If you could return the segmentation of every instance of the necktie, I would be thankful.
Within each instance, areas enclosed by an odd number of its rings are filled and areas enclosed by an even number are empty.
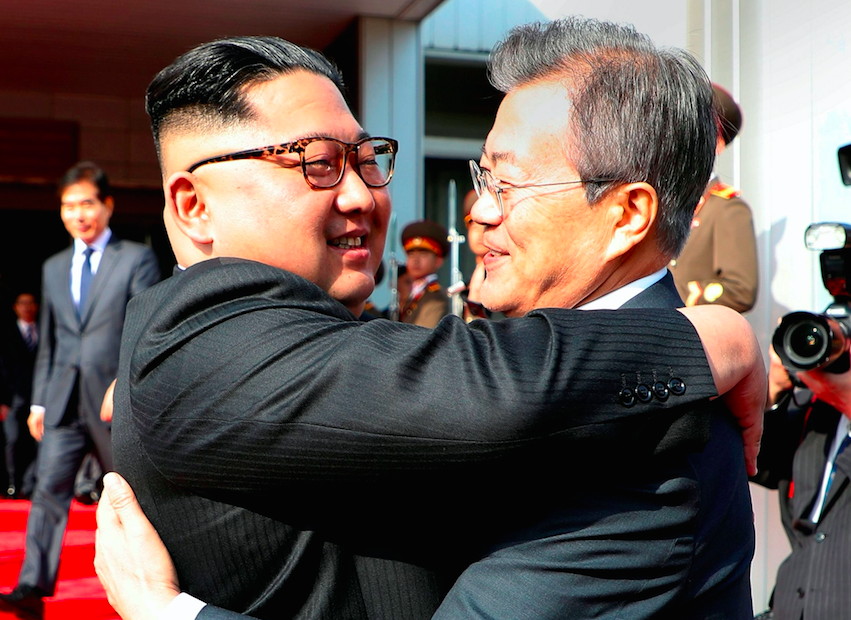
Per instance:
[[[92,278],[91,263],[91,256],[94,250],[89,247],[84,252],[85,259],[82,266],[80,282],[80,295],[78,307],[81,313],[85,306],[86,298],[89,290]]]
[[[33,351],[36,347],[37,342],[35,337],[34,328],[31,324],[25,325],[25,330],[24,337],[25,343],[29,351]]]

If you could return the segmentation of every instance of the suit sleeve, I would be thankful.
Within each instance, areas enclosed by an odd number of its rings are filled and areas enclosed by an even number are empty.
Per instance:
[[[808,416],[808,411],[814,402],[812,392],[796,388],[795,390],[786,394],[777,405],[765,413],[764,422],[764,429],[758,461],[758,474],[750,480],[769,489],[777,489],[782,483],[792,481],[792,466],[795,454],[803,437],[805,424]]]
[[[150,247],[144,246],[141,251],[138,264],[133,273],[129,289],[129,297],[131,298],[160,281],[161,275],[158,261],[154,253]]]
[[[39,340],[33,374],[33,382],[31,404],[45,406],[45,390],[52,368],[55,345],[55,336],[53,327],[54,319],[54,307],[48,284],[49,274],[49,263],[45,263],[42,276],[43,281],[39,323]]]
[[[170,480],[200,492],[265,494],[294,491],[298,485],[345,484],[354,487],[434,476],[451,486],[455,474],[479,475],[492,464],[520,466],[536,455],[559,457],[618,445],[631,455],[656,451],[674,421],[693,419],[683,413],[716,393],[699,338],[688,320],[675,310],[597,311],[542,310],[516,320],[467,324],[456,317],[447,317],[433,330],[386,321],[356,322],[315,286],[302,296],[306,284],[283,283],[286,290],[274,295],[241,271],[217,270],[214,279],[188,278],[168,300],[146,295],[131,302],[133,321],[146,321],[146,329],[134,349],[128,377],[133,421],[152,460]],[[623,404],[622,389],[681,379],[687,387],[683,394]],[[672,446],[698,450],[706,442],[708,418],[694,416],[694,427],[680,427]]]
[[[758,266],[755,237],[751,209],[742,199],[732,199],[725,204],[723,210],[715,217],[713,235],[713,253],[711,258],[713,265],[713,277],[697,281],[703,293],[698,299],[697,304],[721,304],[742,312],[749,310],[755,305],[758,286]],[[713,293],[712,283],[721,285],[720,297]]]
[[[253,620],[253,617],[220,608],[216,606],[206,605],[193,620]]]

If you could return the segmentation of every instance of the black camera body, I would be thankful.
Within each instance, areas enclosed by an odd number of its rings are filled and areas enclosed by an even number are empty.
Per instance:
[[[838,374],[848,371],[851,366],[848,350],[851,337],[851,296],[848,285],[851,268],[851,225],[827,222],[811,224],[805,232],[805,244],[808,249],[821,252],[820,261],[823,284],[834,299],[822,315],[799,311],[784,316],[772,339],[773,347],[786,368],[791,371],[810,370],[819,367]],[[851,186],[851,143],[838,149],[838,161],[843,185]]]
[[[821,250],[820,261],[823,283],[834,300],[821,315],[800,311],[785,315],[771,340],[775,350],[786,368],[793,371],[808,370],[821,367],[830,372],[839,373],[846,372],[851,366],[848,353],[848,344],[851,337],[851,294],[848,289],[851,272],[851,226],[839,223],[817,223],[809,226],[805,234],[805,243],[810,250]]]

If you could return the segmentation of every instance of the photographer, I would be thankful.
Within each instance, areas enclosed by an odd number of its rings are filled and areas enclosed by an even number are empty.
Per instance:
[[[830,620],[848,617],[851,599],[851,450],[845,450],[851,421],[851,372],[832,372],[823,368],[797,372],[796,376],[808,389],[794,388],[788,373],[772,347],[770,354],[768,409],[765,416],[765,428],[759,462],[760,473],[753,481],[769,488],[778,489],[782,522],[793,550],[779,568],[770,613],[765,616],[774,620]]]

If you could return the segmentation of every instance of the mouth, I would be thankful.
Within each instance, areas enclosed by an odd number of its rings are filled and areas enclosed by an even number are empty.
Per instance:
[[[327,244],[333,247],[337,247],[344,250],[360,248],[365,244],[366,235],[362,236],[343,236],[328,241]]]

